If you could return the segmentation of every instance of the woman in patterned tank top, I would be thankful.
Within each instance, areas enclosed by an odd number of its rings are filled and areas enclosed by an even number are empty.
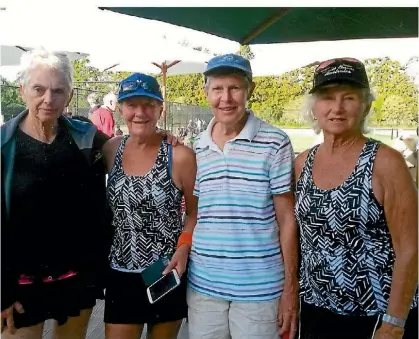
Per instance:
[[[418,246],[418,198],[416,189],[403,158],[397,151],[376,141],[365,137],[364,124],[373,99],[364,65],[356,59],[344,58],[325,61],[317,67],[305,115],[317,133],[324,132],[324,142],[298,155],[295,168],[296,181],[296,198],[295,213],[300,231],[301,254],[300,275],[300,296],[301,300],[300,339],[385,339],[418,338],[417,300]]]
[[[108,200],[113,213],[113,239],[109,257],[111,266],[106,285],[105,309],[106,339],[136,339],[141,337],[144,324],[147,324],[148,339],[176,339],[183,318],[187,317],[186,290],[186,271],[193,231],[197,217],[197,198],[193,196],[196,172],[196,162],[193,150],[185,146],[172,147],[156,129],[157,122],[161,116],[163,99],[156,78],[136,72],[121,82],[118,98],[122,115],[128,126],[129,135],[113,138],[105,149],[109,175],[107,189]],[[181,285],[151,305],[147,297],[147,282],[143,280],[141,272],[162,257],[172,258],[162,275],[175,268],[181,278]],[[183,225],[181,218],[181,196],[185,197],[187,219]]]

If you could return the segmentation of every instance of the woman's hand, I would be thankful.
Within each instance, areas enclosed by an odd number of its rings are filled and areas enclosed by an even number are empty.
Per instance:
[[[170,262],[166,268],[163,272],[163,276],[167,274],[175,268],[178,274],[180,278],[186,270],[187,264],[188,259],[190,250],[190,246],[186,244],[183,244],[177,249],[172,258]]]
[[[388,323],[383,322],[382,326],[376,331],[373,339],[402,339],[404,334],[404,329],[393,325]]]
[[[166,136],[167,142],[167,143],[173,145],[171,146],[182,145],[184,144],[182,140],[177,137],[169,132],[161,129],[158,129],[157,132],[158,133],[162,135]]]
[[[14,326],[14,320],[13,315],[14,309],[19,313],[24,313],[24,310],[22,306],[19,302],[16,302],[8,308],[2,311],[1,314],[1,332],[3,332],[7,328],[11,334],[15,333],[16,329]]]

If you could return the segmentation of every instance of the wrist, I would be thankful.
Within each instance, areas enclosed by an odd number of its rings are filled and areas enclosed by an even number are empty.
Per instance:
[[[291,292],[297,292],[298,290],[298,279],[289,277],[290,278],[285,278],[284,285],[284,291]]]
[[[177,245],[177,249],[178,249],[182,246],[186,245],[189,246],[189,250],[191,248],[192,244],[192,232],[182,232],[179,237],[178,240]]]
[[[186,244],[182,244],[176,249],[187,249],[188,251],[189,253],[191,249],[191,245]]]
[[[404,328],[399,327],[387,322],[382,321],[381,325],[379,328],[380,330],[390,334],[393,336],[398,336],[403,335],[404,331]]]
[[[381,316],[381,320],[383,325],[389,325],[393,327],[404,328],[406,320],[405,318],[397,317],[391,315],[387,313]]]

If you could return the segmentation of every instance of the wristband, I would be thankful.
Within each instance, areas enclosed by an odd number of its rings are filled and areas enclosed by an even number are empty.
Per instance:
[[[406,319],[403,318],[399,318],[388,315],[389,314],[384,314],[382,317],[382,321],[385,322],[389,323],[395,326],[402,328],[404,328],[406,320]]]
[[[177,245],[177,249],[178,248],[182,245],[186,244],[190,246],[192,245],[192,233],[190,232],[182,232],[178,239]]]

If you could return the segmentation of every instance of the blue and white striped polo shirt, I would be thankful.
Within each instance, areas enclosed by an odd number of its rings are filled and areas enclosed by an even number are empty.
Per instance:
[[[211,135],[214,119],[210,123],[206,131],[202,132],[194,146],[196,153],[198,168],[194,194],[199,197],[198,214],[198,221],[194,231],[189,272],[189,286],[195,291],[202,294],[231,301],[256,302],[267,301],[279,298],[283,289],[284,271],[273,201],[273,195],[290,191],[292,183],[292,170],[294,157],[291,143],[285,132],[260,120],[251,111],[243,129],[239,135],[225,144],[223,152],[213,141]]]

